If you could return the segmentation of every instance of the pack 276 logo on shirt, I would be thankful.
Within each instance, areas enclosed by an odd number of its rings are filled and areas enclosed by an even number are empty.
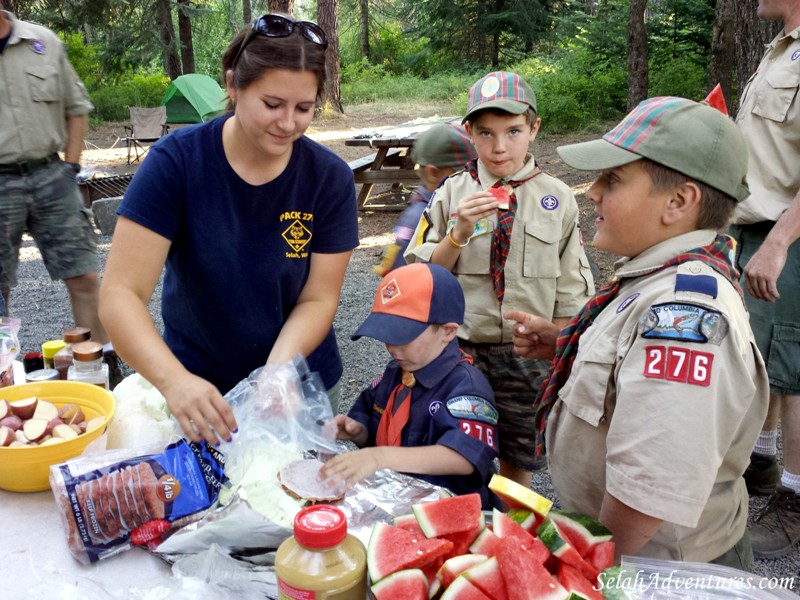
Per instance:
[[[680,346],[671,346],[655,345],[645,347],[644,377],[664,380],[706,387],[711,384],[712,369],[714,357],[712,353],[695,350]]]
[[[287,211],[282,214],[280,218],[280,222],[291,221],[290,225],[283,231],[282,236],[291,249],[291,252],[286,251],[286,258],[308,258],[308,252],[303,250],[311,240],[312,234],[310,230],[304,225],[303,221],[308,222],[313,221],[313,214],[299,211]]]

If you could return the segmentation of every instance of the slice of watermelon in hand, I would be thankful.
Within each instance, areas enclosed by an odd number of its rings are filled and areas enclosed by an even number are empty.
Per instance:
[[[499,204],[498,209],[504,210],[508,210],[509,206],[510,198],[510,194],[511,188],[508,186],[503,186],[501,187],[493,187],[488,190],[495,197]]]

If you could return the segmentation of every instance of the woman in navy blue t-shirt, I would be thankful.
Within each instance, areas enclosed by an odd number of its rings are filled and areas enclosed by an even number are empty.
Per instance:
[[[311,370],[319,372],[328,390],[336,389],[342,374],[342,365],[332,327],[347,263],[358,242],[356,201],[352,174],[347,164],[328,149],[304,136],[325,83],[325,33],[314,23],[296,21],[280,14],[267,14],[240,33],[223,56],[223,71],[232,112],[208,123],[176,130],[153,146],[124,195],[102,284],[100,314],[116,349],[126,362],[160,390],[188,438],[212,442],[230,438],[238,425],[222,395],[260,365],[306,357]],[[165,267],[162,297],[163,337],[157,330],[146,306]]]

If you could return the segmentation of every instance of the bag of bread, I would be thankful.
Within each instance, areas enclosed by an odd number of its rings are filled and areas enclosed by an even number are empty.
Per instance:
[[[86,564],[107,558],[134,546],[155,544],[169,531],[198,519],[217,501],[223,480],[223,455],[203,442],[198,444],[181,439],[153,453],[144,453],[140,450],[116,450],[74,458],[50,467],[50,483],[67,537],[69,551],[80,562]]]

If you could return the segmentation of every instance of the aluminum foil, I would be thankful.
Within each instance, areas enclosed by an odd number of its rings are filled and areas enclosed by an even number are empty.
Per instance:
[[[291,530],[277,525],[250,507],[244,489],[237,489],[228,504],[209,510],[202,518],[174,531],[156,548],[150,550],[166,561],[173,563],[184,557],[204,552],[214,543],[233,557],[255,565],[274,565],[274,550],[292,534]],[[394,516],[410,513],[413,504],[435,500],[451,495],[447,490],[417,478],[384,469],[352,487],[341,501],[332,503],[344,512],[348,520],[348,531],[367,546],[373,525],[377,522],[391,522]]]

